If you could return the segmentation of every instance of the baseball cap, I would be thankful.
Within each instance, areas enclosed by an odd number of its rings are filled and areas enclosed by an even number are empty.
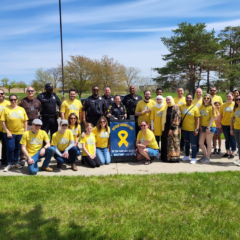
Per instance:
[[[35,125],[42,125],[42,121],[39,119],[34,119],[32,123]]]
[[[49,89],[53,89],[53,85],[51,83],[47,83],[45,86],[45,88]]]
[[[68,124],[68,120],[64,119],[63,118],[60,122],[60,125],[67,124]]]

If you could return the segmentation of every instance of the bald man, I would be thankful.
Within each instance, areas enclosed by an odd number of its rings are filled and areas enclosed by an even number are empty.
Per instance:
[[[195,92],[196,96],[196,97],[192,102],[192,104],[197,106],[199,110],[200,106],[201,108],[202,102],[202,96],[203,92],[201,88],[197,88]]]

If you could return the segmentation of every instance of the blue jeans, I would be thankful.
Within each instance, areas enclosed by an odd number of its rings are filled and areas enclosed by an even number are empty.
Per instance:
[[[198,135],[194,136],[194,131],[188,131],[182,130],[182,134],[184,138],[185,151],[185,155],[188,156],[190,155],[190,145],[191,143],[192,154],[192,158],[196,158],[197,152]]]
[[[40,157],[40,154],[41,148],[36,154],[31,157],[34,161],[34,163],[30,165],[29,163],[28,166],[29,171],[31,175],[36,175],[39,170],[38,165],[37,163]],[[43,157],[45,157],[45,159],[42,166],[47,167],[48,167],[48,166],[50,162],[51,158],[53,155],[55,151],[55,149],[50,147],[46,149],[45,154]],[[27,162],[28,163],[28,159]]]
[[[4,139],[5,139],[6,147],[7,153],[6,151],[7,160],[8,164],[15,164],[19,163],[20,147],[21,146],[20,143],[22,136],[23,135],[18,135],[12,134],[12,138],[8,138],[6,133],[3,133]]]
[[[232,151],[236,151],[236,142],[235,137],[230,134],[230,126],[226,126],[222,125],[222,128],[225,139],[225,144],[226,150],[230,150],[230,146],[231,148]]]
[[[54,154],[54,158],[56,159],[58,164],[63,164],[64,162],[71,163],[75,163],[76,160],[78,155],[78,148],[74,146],[75,147],[73,147],[68,151],[69,155],[69,158],[68,159],[58,156],[60,155]],[[55,148],[51,147],[49,148],[53,148],[55,152]],[[64,151],[60,152],[63,153],[64,153]]]
[[[111,160],[110,151],[109,153],[108,148],[96,148],[96,154],[99,159],[100,160],[102,164],[108,164],[106,165],[110,164]]]

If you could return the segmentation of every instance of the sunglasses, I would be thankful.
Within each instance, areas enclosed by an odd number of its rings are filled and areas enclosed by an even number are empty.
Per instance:
[[[11,103],[13,101],[17,101],[17,99],[10,99]]]
[[[207,97],[203,98],[205,100],[209,100],[211,98],[205,98]]]
[[[211,90],[209,91],[215,92],[217,90]]]
[[[141,127],[144,127],[148,125],[146,125],[141,125]]]
[[[0,95],[5,95],[5,93],[0,93]]]
[[[37,127],[41,127],[41,125],[34,125]]]
[[[100,123],[105,123],[107,121],[100,121]]]
[[[66,124],[61,125],[64,127],[65,127],[69,126]]]
[[[240,97],[239,99],[234,100],[236,101],[240,101]]]
[[[34,92],[34,90],[27,90],[27,92]]]
[[[99,91],[99,89],[93,89],[93,91]]]
[[[70,118],[72,120],[77,118]]]

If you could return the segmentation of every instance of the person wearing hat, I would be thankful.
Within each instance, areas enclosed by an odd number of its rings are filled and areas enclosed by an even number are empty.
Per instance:
[[[40,113],[40,117],[43,123],[41,129],[45,131],[46,131],[47,135],[50,130],[51,139],[54,133],[58,131],[58,124],[57,120],[58,116],[57,111],[57,105],[60,109],[61,102],[56,93],[53,93],[53,86],[51,83],[47,83],[45,86],[45,88],[46,92],[44,92],[38,95],[37,98],[41,103],[42,107],[42,109]]]
[[[48,166],[53,155],[55,151],[53,151],[55,150],[50,148],[50,141],[46,132],[40,129],[42,125],[42,121],[39,119],[34,119],[32,122],[32,129],[24,133],[20,142],[22,151],[27,158],[28,168],[31,175],[36,175],[39,170],[38,165],[38,161],[41,157],[45,157],[45,159],[42,165],[41,170],[51,172],[54,170]],[[43,147],[43,142],[47,143]]]
[[[57,161],[57,167],[61,169],[64,162],[70,163],[73,170],[73,171],[77,171],[78,169],[75,162],[77,158],[78,153],[78,149],[75,145],[74,137],[73,136],[72,132],[68,127],[68,122],[65,118],[60,121],[60,130],[59,130],[55,133],[54,133],[51,141],[51,145],[53,145],[49,148],[52,150],[53,149],[55,153],[54,157]]]

